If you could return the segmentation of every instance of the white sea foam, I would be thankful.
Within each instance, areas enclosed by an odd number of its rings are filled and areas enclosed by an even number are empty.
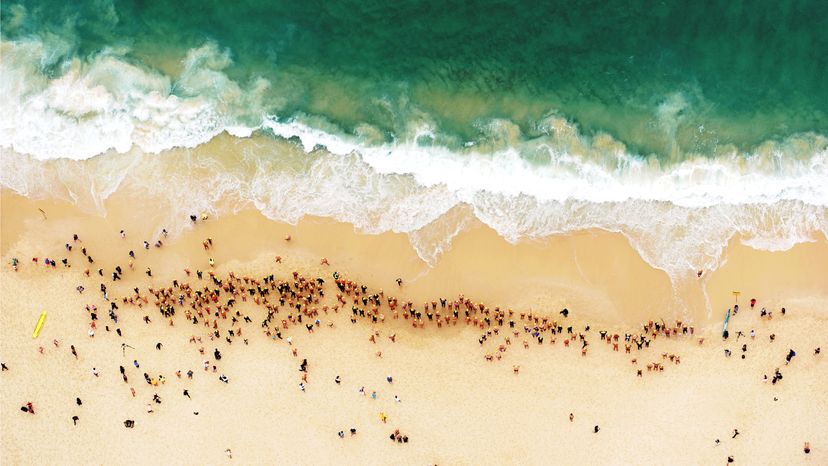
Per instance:
[[[238,134],[250,134],[252,126],[244,124],[251,120],[259,125],[265,112],[259,101],[269,85],[264,79],[254,79],[245,87],[229,79],[222,71],[231,64],[228,52],[211,43],[188,51],[181,76],[174,80],[158,72],[132,64],[121,54],[125,51],[107,50],[85,61],[75,58],[64,62],[58,78],[48,79],[43,65],[52,61],[53,49],[40,41],[31,39],[23,41],[2,41],[0,48],[4,59],[0,63],[0,90],[3,96],[3,110],[0,114],[0,145],[41,159],[58,158],[86,159],[111,150],[123,153],[136,146],[147,152],[154,153],[176,147],[194,147],[207,141],[223,131],[231,130]]]
[[[0,185],[25,195],[59,197],[102,210],[103,200],[121,188],[159,201],[156,222],[170,226],[193,212],[221,213],[253,206],[272,219],[296,223],[304,214],[332,217],[372,233],[387,231],[407,233],[422,259],[432,264],[473,217],[479,219],[510,241],[593,228],[623,233],[646,261],[675,277],[719,265],[728,240],[739,233],[744,243],[758,249],[783,250],[828,232],[828,141],[821,135],[806,134],[762,145],[751,154],[725,153],[714,158],[685,156],[683,161],[664,165],[628,154],[624,146],[605,134],[586,138],[566,119],[552,115],[536,124],[539,136],[527,138],[513,122],[498,120],[481,123],[482,140],[442,147],[439,128],[426,117],[392,142],[384,144],[377,129],[364,125],[348,136],[314,115],[282,119],[266,113],[267,80],[254,79],[244,85],[233,81],[224,72],[231,62],[229,53],[210,43],[187,52],[180,76],[173,78],[130,62],[123,51],[106,51],[86,60],[68,60],[56,78],[45,75],[44,64],[56,64],[55,55],[67,55],[70,44],[45,45],[35,39],[1,44],[0,87],[4,100],[0,120]],[[238,138],[250,138],[258,129],[283,139],[298,139],[300,148],[275,139],[264,143],[255,137],[230,165],[206,143],[224,131]],[[677,94],[660,106],[661,119],[670,129],[686,102]],[[176,149],[160,157],[147,155]]]

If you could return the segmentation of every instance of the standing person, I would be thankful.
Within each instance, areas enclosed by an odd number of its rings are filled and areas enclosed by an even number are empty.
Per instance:
[[[796,355],[795,351],[792,349],[790,349],[788,354],[786,356],[786,365],[789,364],[793,357],[797,356]]]

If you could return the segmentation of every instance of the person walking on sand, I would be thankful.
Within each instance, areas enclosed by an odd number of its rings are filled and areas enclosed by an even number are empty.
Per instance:
[[[734,439],[740,434],[738,430],[739,429],[734,429],[734,432],[732,438]]]
[[[792,359],[792,358],[796,356],[796,354],[794,350],[792,349],[791,348],[786,356],[786,363],[784,364],[788,365]]]
[[[76,426],[79,419],[80,418],[76,415],[73,415],[71,419],[72,419],[74,425]]]

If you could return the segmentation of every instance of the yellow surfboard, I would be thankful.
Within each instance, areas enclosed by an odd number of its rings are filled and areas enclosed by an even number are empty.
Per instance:
[[[46,318],[47,312],[43,311],[41,314],[34,331],[32,335],[33,339],[37,338],[42,328]]]

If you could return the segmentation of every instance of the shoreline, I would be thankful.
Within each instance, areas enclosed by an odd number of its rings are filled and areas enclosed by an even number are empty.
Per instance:
[[[733,304],[732,290],[761,289],[773,301],[782,302],[805,298],[828,301],[828,289],[821,277],[828,276],[828,239],[823,237],[814,242],[797,244],[789,250],[776,252],[756,250],[741,243],[739,236],[730,239],[721,267],[696,279],[672,282],[666,273],[645,263],[622,234],[594,229],[511,244],[480,222],[469,225],[454,238],[450,249],[430,268],[414,251],[406,233],[363,234],[352,225],[321,217],[305,216],[295,225],[272,221],[253,209],[209,220],[203,232],[185,231],[171,240],[187,246],[175,248],[175,261],[186,263],[190,257],[205,261],[199,247],[204,235],[215,237],[226,246],[214,252],[215,263],[244,262],[265,254],[275,255],[298,251],[310,264],[324,256],[359,279],[391,290],[397,277],[403,278],[412,297],[429,294],[450,295],[460,291],[506,307],[538,309],[546,305],[580,307],[588,319],[635,325],[654,317],[689,319],[697,324],[711,324],[722,320],[725,310]],[[3,234],[0,249],[6,263],[13,245],[21,238],[26,227],[31,238],[57,248],[62,244],[37,229],[37,222],[44,222],[40,209],[48,212],[48,223],[65,236],[80,228],[85,234],[111,238],[123,227],[139,238],[155,238],[164,225],[132,217],[146,212],[124,193],[115,193],[104,205],[106,217],[83,212],[63,201],[33,201],[2,189]],[[289,233],[295,239],[288,246],[280,239]],[[538,291],[530,294],[520,290],[528,284]],[[172,272],[172,268],[162,262],[160,272]]]

